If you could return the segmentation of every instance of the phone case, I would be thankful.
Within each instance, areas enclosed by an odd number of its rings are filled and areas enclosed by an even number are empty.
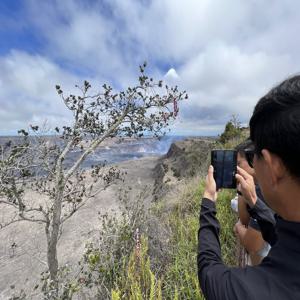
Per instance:
[[[234,150],[213,150],[211,153],[211,163],[214,168],[214,178],[216,182],[217,189],[222,188],[236,189],[236,180],[235,176],[237,167],[237,152]]]

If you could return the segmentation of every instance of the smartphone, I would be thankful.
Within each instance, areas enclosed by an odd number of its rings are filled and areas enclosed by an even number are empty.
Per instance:
[[[211,150],[211,163],[214,168],[214,178],[216,182],[217,189],[223,188],[236,189],[236,180],[235,176],[237,168],[237,151],[233,150]]]

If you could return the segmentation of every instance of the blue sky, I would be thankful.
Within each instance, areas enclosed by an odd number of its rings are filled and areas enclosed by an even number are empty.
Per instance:
[[[295,0],[280,1],[254,0],[245,1],[231,0],[182,0],[114,0],[74,1],[1,0],[0,8],[0,134],[14,133],[17,129],[27,127],[31,124],[41,124],[46,121],[49,126],[61,125],[71,120],[55,90],[55,84],[60,84],[66,91],[75,92],[74,86],[86,79],[99,86],[106,82],[120,88],[133,83],[137,76],[138,65],[148,60],[150,74],[158,79],[162,78],[188,91],[190,99],[180,107],[179,119],[171,126],[173,134],[215,135],[221,132],[232,114],[237,114],[242,122],[246,125],[257,100],[275,84],[287,77],[299,72],[300,62],[299,54],[300,44],[298,37],[300,30],[300,2]]]

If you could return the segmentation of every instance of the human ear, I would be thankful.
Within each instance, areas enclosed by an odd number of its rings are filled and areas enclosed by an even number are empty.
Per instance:
[[[277,155],[273,153],[266,149],[263,149],[261,153],[264,159],[271,181],[273,187],[276,187],[281,179],[283,178],[286,171],[286,169],[283,164],[281,158]]]

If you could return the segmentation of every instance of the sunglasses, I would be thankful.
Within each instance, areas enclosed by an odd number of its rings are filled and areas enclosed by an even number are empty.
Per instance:
[[[250,167],[253,168],[253,163],[255,151],[252,149],[245,149],[244,151],[246,159]]]

